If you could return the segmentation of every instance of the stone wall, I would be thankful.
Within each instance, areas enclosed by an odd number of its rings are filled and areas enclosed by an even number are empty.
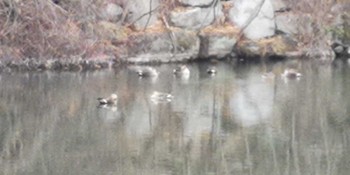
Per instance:
[[[239,0],[226,1],[214,0],[178,0],[178,2],[173,4],[163,4],[160,2],[170,2],[166,1],[152,0],[152,7],[149,6],[150,1],[146,0],[139,4],[137,8],[129,8],[131,16],[128,22],[133,22],[134,30],[141,31],[129,36],[133,42],[132,47],[127,47],[127,53],[121,56],[121,60],[127,62],[141,63],[148,62],[161,62],[184,61],[193,59],[220,58],[236,55],[236,50],[240,50],[241,55],[247,55],[241,49],[236,47],[242,45],[236,45],[237,41],[244,40],[248,40],[256,44],[259,49],[254,55],[265,55],[263,48],[268,47],[263,40],[274,38],[276,29],[274,11],[275,1],[267,0],[255,0],[251,1]],[[283,55],[284,52],[291,51],[290,46],[288,50],[283,50],[278,53]],[[164,14],[163,10],[166,6],[170,6]],[[277,53],[269,52],[269,56]],[[129,4],[135,4],[131,0]],[[282,40],[276,39],[279,43]],[[150,9],[154,10],[149,13]]]
[[[139,63],[158,62],[171,62],[186,61],[194,59],[220,58],[237,56],[242,57],[268,57],[272,56],[285,57],[298,57],[306,55],[307,51],[303,48],[298,47],[300,31],[307,33],[311,33],[315,30],[312,25],[312,16],[307,13],[298,13],[293,10],[293,4],[288,4],[286,0],[180,0],[131,0],[125,2],[122,13],[116,4],[106,6],[105,13],[110,16],[123,20],[124,18],[119,16],[125,16],[125,21],[121,24],[126,25],[132,28],[133,32],[128,34],[129,45],[122,47],[118,60],[125,62]],[[336,45],[337,51],[342,51],[348,48],[341,43]],[[333,55],[331,49],[327,55]],[[118,21],[110,21],[114,23],[118,23]]]

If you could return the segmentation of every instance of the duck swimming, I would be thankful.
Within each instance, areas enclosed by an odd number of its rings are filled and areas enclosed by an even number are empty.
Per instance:
[[[185,65],[180,66],[176,67],[173,71],[174,75],[182,78],[188,79],[190,75],[190,71],[188,67]]]
[[[153,77],[157,77],[158,75],[158,71],[153,68],[146,67],[148,68],[144,68],[136,70],[136,72],[140,78]]]
[[[115,105],[117,102],[117,98],[118,98],[116,94],[112,94],[108,97],[104,98],[101,97],[97,98],[98,101],[100,105]]]
[[[285,69],[283,73],[284,74],[281,74],[282,77],[292,79],[296,79],[301,77],[303,75],[300,73],[295,69],[289,68],[290,69]]]
[[[206,70],[207,72],[207,73],[213,76],[217,74],[217,69],[216,71],[215,67],[210,67]]]

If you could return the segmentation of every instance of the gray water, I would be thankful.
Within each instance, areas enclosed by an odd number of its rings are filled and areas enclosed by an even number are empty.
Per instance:
[[[260,64],[242,64],[219,63],[215,65],[218,71],[217,75],[212,77],[205,73],[208,63],[194,63],[189,65],[191,76],[188,80],[176,78],[171,74],[175,65],[163,65],[153,67],[161,73],[157,79],[141,79],[128,67],[121,67],[115,70],[74,73],[63,72],[19,73],[0,73],[0,174],[7,175],[13,174],[34,175],[45,174],[64,175],[161,174],[183,174],[288,175],[335,175],[350,174],[350,68],[347,64],[319,65],[308,62],[300,62],[292,64],[304,74],[300,80],[284,80],[279,76],[290,63]],[[104,108],[97,107],[97,97],[106,96],[114,92],[118,94],[118,104],[112,107]],[[154,91],[171,93],[174,97],[170,103],[153,103],[148,96]],[[261,74],[272,71],[276,74],[276,79],[262,79]]]

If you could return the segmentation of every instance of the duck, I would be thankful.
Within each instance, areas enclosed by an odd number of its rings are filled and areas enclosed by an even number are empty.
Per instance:
[[[295,69],[289,68],[287,69],[285,69],[283,73],[284,74],[281,74],[282,77],[292,79],[297,79],[301,77],[303,75]]]
[[[166,102],[171,102],[174,97],[171,94],[162,92],[154,91],[151,95],[150,97],[151,101],[155,103]]]
[[[118,98],[117,94],[113,94],[115,93],[111,94],[110,96],[104,98],[102,97],[97,98],[98,101],[100,105],[115,105],[117,102],[117,98]]]
[[[188,79],[190,75],[190,71],[188,67],[186,65],[182,65],[177,67],[173,70],[174,75],[179,77]]]
[[[212,76],[217,74],[217,71],[215,67],[210,67],[206,70],[208,74],[212,75]]]
[[[158,71],[153,68],[147,67],[145,68],[144,68],[136,70],[137,75],[141,78],[152,77],[157,77],[159,73],[158,72]]]

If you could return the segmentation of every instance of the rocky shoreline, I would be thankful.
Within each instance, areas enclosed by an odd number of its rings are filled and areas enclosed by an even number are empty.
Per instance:
[[[289,47],[293,48],[295,43],[294,41],[287,37],[281,36],[277,36],[278,39],[273,38],[268,41],[263,40],[259,42],[261,43],[250,41],[243,42],[235,46],[232,52],[228,52],[224,55],[218,56],[220,54],[209,54],[207,49],[204,53],[199,52],[200,54],[196,55],[185,53],[179,53],[175,54],[171,53],[146,53],[135,56],[131,56],[123,58],[116,58],[112,57],[103,59],[87,59],[77,58],[55,59],[50,59],[44,60],[40,59],[28,58],[20,60],[15,60],[0,61],[0,73],[11,72],[22,72],[33,71],[37,72],[44,71],[69,71],[74,72],[87,71],[91,71],[114,68],[122,64],[129,64],[148,65],[174,63],[183,63],[196,61],[227,60],[235,61],[250,60],[267,61],[271,59],[279,58],[280,60],[295,59],[312,59],[316,57],[320,57],[314,60],[331,63],[334,59],[328,60],[329,59],[324,60],[320,59],[323,57],[327,58],[331,57],[335,57],[335,59],[350,60],[350,46],[339,44],[334,44],[331,50],[326,50],[310,55],[306,51],[298,50],[300,51],[288,50]],[[282,47],[285,51],[278,50]],[[282,40],[277,42],[274,40]],[[203,52],[203,48],[199,50]],[[334,55],[327,55],[329,54],[336,54]],[[277,46],[276,43],[280,43]]]
[[[182,59],[179,61],[175,59],[171,61],[166,62],[158,60],[149,61],[149,58],[144,61],[137,61],[138,58],[128,58],[131,59],[136,59],[132,61],[122,61],[114,59],[104,60],[92,60],[60,59],[55,59],[43,60],[39,61],[34,59],[26,59],[14,61],[0,62],[0,73],[21,72],[31,72],[54,71],[80,72],[85,71],[94,71],[108,69],[112,69],[124,64],[128,65],[132,64],[141,65],[155,65],[171,63],[179,64],[183,64],[189,62],[205,61],[212,62],[213,60],[222,61],[234,61],[238,62],[243,61],[266,61],[270,59],[274,59],[278,58],[279,60],[298,59],[308,59],[306,53],[294,52],[289,52],[287,56],[273,56],[267,57],[267,60],[262,58],[255,55],[248,56],[244,57],[230,57],[230,56],[218,58],[212,57],[214,58],[201,59],[191,58],[184,60],[182,56],[178,57]],[[350,58],[346,57],[340,57],[335,59],[337,59],[350,61]],[[154,59],[154,56],[149,55],[148,57]]]
[[[114,64],[117,64],[112,60],[107,60],[103,61],[99,60],[65,59],[53,59],[45,60],[27,59],[23,59],[23,60],[0,62],[0,73],[3,72],[15,72],[38,71],[44,71],[48,70],[53,71],[71,71],[75,72],[84,71],[88,71],[99,70],[113,67]]]
[[[102,14],[96,14],[99,20],[86,24],[86,26],[80,25],[67,18],[66,23],[62,24],[64,32],[57,36],[57,42],[49,47],[21,45],[23,46],[0,45],[0,72],[23,71],[42,71],[46,70],[65,71],[73,71],[96,70],[110,68],[119,64],[144,64],[198,61],[212,59],[242,59],[259,58],[263,60],[276,57],[289,59],[310,58],[326,62],[332,62],[336,57],[350,59],[350,15],[346,9],[350,9],[350,3],[344,2],[330,6],[324,13],[326,18],[320,20],[318,16],[310,12],[302,11],[288,1],[282,0],[179,0],[173,3],[157,0],[138,0],[139,4],[134,0],[119,2],[107,1],[98,7]],[[64,2],[58,1],[54,4],[47,4],[60,11],[64,10]],[[38,58],[53,54],[56,59]],[[26,37],[34,40],[28,43],[35,43],[35,38],[29,33]],[[50,38],[41,38],[48,43],[55,41]],[[79,36],[86,36],[90,30],[91,36],[84,38]],[[48,52],[45,55],[39,52],[44,50]],[[6,43],[11,43],[11,36]],[[15,32],[13,39],[18,35]],[[18,8],[23,6],[16,4]]]

